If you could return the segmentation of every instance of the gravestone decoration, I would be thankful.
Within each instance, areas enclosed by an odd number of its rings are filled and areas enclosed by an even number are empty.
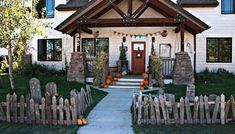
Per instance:
[[[186,92],[186,96],[189,100],[190,101],[194,101],[195,99],[195,85],[191,84],[188,84],[187,87]]]
[[[45,89],[46,87],[46,92],[48,92],[50,96],[57,96],[55,95],[57,92],[57,87],[55,83],[53,82],[49,82],[48,84],[47,82]]]
[[[31,98],[34,99],[34,102],[39,103],[40,102],[42,97],[41,93],[40,82],[37,78],[32,78],[32,80],[31,78],[29,82],[30,88]]]

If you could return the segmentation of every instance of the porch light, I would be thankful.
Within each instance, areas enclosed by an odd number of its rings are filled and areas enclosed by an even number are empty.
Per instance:
[[[167,30],[163,30],[165,31],[161,32],[161,36],[163,37],[167,37],[168,33]]]

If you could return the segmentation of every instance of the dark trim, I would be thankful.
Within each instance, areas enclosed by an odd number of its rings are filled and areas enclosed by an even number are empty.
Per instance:
[[[183,3],[179,5],[182,7],[217,7],[219,4],[219,2],[215,3],[203,3],[205,4],[197,3],[192,4],[188,3]]]
[[[221,14],[224,15],[234,15],[235,13],[235,0],[233,0],[233,12],[229,13],[223,12],[223,4],[224,6],[223,0],[221,0]]]
[[[73,36],[73,52],[75,52],[76,46],[76,42],[75,44],[76,40],[76,38],[77,37]]]
[[[194,74],[198,73],[196,71],[196,51],[197,53],[196,48],[197,43],[196,40],[196,35],[194,35]]]
[[[232,54],[233,50],[232,52],[233,41],[232,37],[207,37],[206,40],[206,63],[232,63],[232,58],[233,60]],[[221,40],[219,39],[230,39],[231,41],[231,45],[230,49],[231,53],[231,61],[229,62],[223,61],[219,61],[219,58],[218,61],[208,61],[208,57],[207,59],[208,55],[208,40],[211,39],[216,39],[217,40],[216,43],[218,44],[218,48],[220,48],[219,45],[220,47],[220,43],[217,42]],[[220,56],[220,49],[216,50],[218,51],[218,59]]]

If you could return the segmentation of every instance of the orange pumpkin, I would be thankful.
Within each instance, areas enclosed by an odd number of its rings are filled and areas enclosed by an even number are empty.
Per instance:
[[[116,77],[119,78],[121,77],[121,73],[116,73]]]
[[[140,86],[144,86],[146,84],[144,82],[140,82]]]
[[[110,75],[106,78],[112,80],[112,76]]]
[[[109,85],[113,82],[109,79],[107,79],[106,82],[107,85]]]
[[[82,120],[82,124],[84,125],[88,125],[86,124],[88,123],[86,119],[83,118]]]
[[[143,81],[145,85],[148,85],[149,84],[148,80],[145,80]]]
[[[118,78],[116,77],[113,79],[116,81],[118,81]]]
[[[143,90],[145,89],[144,86],[140,86],[140,89]]]
[[[83,123],[82,119],[77,119],[77,121],[78,125],[82,125]]]
[[[108,84],[107,86],[105,83],[104,88],[108,88]]]

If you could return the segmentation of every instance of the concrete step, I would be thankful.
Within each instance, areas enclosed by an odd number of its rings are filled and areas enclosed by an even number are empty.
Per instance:
[[[109,88],[120,89],[139,89],[139,86],[127,85],[109,85],[108,89]]]
[[[141,79],[127,78],[121,78],[117,80],[120,82],[140,82],[144,80],[145,79]]]
[[[140,85],[140,82],[136,82],[126,81],[118,81],[113,84],[115,85],[125,85],[138,86]]]

